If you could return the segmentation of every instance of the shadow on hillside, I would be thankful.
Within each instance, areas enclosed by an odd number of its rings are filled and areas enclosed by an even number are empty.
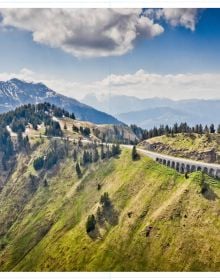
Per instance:
[[[99,230],[97,227],[97,225],[94,230],[89,232],[88,234],[91,239],[94,240],[99,239],[97,238],[102,238]]]
[[[207,183],[203,183],[202,190],[201,188],[201,193],[205,199],[206,198],[208,200],[214,201],[215,200],[218,198],[219,198],[215,193],[208,185]]]
[[[118,224],[119,216],[118,211],[111,205],[112,206],[103,209],[103,214],[105,218],[105,219],[110,225],[114,225],[113,226]]]

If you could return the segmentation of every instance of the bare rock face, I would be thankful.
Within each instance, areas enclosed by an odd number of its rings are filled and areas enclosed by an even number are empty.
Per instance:
[[[143,144],[146,149],[152,151],[160,153],[162,153],[178,157],[182,157],[191,159],[196,160],[205,161],[203,162],[211,163],[220,162],[220,154],[219,156],[214,148],[202,151],[191,151],[184,149],[173,149],[170,145],[159,142],[149,143],[151,142],[145,141]]]
[[[208,150],[201,153],[198,153],[198,157],[202,158],[200,159],[206,162],[211,163],[216,162],[217,157],[216,152],[214,149],[210,149],[212,150]]]

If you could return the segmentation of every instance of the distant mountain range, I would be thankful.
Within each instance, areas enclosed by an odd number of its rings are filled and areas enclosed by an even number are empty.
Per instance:
[[[141,99],[136,97],[123,95],[107,96],[98,98],[93,94],[88,95],[83,98],[82,103],[73,98],[68,97],[55,92],[42,83],[33,83],[22,81],[18,79],[12,79],[5,82],[0,82],[0,112],[5,112],[23,104],[31,103],[32,104],[46,102],[59,106],[70,112],[74,112],[75,115],[79,120],[88,121],[99,124],[118,124],[122,122],[129,124],[136,124],[144,128],[150,128],[164,124],[172,125],[176,122],[186,122],[190,125],[194,125],[198,123],[205,124],[209,124],[214,123],[216,126],[220,121],[220,100],[211,100],[193,99],[176,101],[164,98],[157,98]]]
[[[198,123],[205,124],[209,124],[213,123],[216,125],[220,123],[220,100],[211,100],[193,99],[176,101],[164,98],[157,98],[141,99],[136,97],[123,95],[97,98],[94,94],[85,96],[83,102],[92,106],[97,109],[102,110],[114,115],[118,119],[128,124],[136,124],[144,128],[150,128],[164,124],[172,125],[176,122],[186,122],[190,125],[194,125]]]
[[[110,114],[115,115],[116,115],[133,111],[145,110],[146,109],[165,106],[169,106],[172,101],[172,100],[164,98],[159,98],[141,99],[133,96],[119,95],[105,95],[97,97],[95,94],[88,94],[81,100],[82,102],[91,106],[97,109],[102,110]]]
[[[5,112],[13,109],[18,106],[29,103],[33,104],[37,103],[48,102],[52,104],[56,105],[70,112],[74,112],[75,116],[79,119],[84,121],[88,121],[99,124],[117,124],[121,123],[114,117],[106,113],[100,111],[82,103],[73,98],[67,97],[56,92],[50,89],[45,85],[41,83],[33,83],[22,81],[18,79],[12,79],[8,81],[0,81],[0,112]]]

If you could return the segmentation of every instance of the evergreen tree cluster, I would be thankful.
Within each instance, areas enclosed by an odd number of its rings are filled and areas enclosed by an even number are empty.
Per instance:
[[[22,105],[14,110],[0,115],[0,122],[2,127],[10,126],[10,127],[14,133],[24,132],[27,125],[31,124],[33,128],[37,130],[39,125],[43,123],[47,126],[48,134],[49,135],[59,136],[61,135],[61,130],[58,124],[51,117],[69,117],[75,119],[74,113],[71,114],[63,109],[57,107],[48,103],[40,103],[35,105],[33,104]]]
[[[25,136],[22,135],[22,132],[18,132],[17,137],[18,146],[19,150],[26,150],[24,151],[28,152],[30,148],[29,137],[27,135]]]
[[[113,144],[112,147],[111,156],[116,156],[120,154],[121,150],[120,151],[120,146],[117,142],[117,144]]]
[[[91,133],[90,128],[86,127],[83,127],[81,125],[79,130],[82,135],[86,137],[89,137],[90,133]]]
[[[119,144],[115,144],[111,145],[105,144],[90,143],[87,145],[82,145],[80,139],[77,144],[74,144],[78,146],[74,148],[72,154],[73,160],[76,164],[75,166],[76,172],[79,178],[81,178],[82,174],[81,167],[85,167],[92,163],[96,163],[100,160],[108,159],[114,156],[116,156],[120,154],[121,150],[120,151],[120,146]]]
[[[38,171],[39,170],[43,169],[43,168],[47,170],[51,169],[54,165],[56,165],[59,160],[63,159],[66,154],[67,154],[65,142],[64,143],[60,143],[58,144],[56,140],[52,142],[51,141],[51,145],[46,154],[35,159],[33,163],[34,169]]]
[[[44,123],[46,127],[46,135],[51,136],[63,136],[62,131],[58,122],[52,120],[52,116],[59,117],[67,117],[75,119],[74,113],[71,114],[63,109],[57,107],[48,103],[40,103],[35,105],[31,104],[23,105],[13,110],[6,113],[0,114],[0,151],[2,154],[2,165],[6,168],[8,159],[15,154],[16,150],[15,144],[12,140],[9,132],[7,127],[11,128],[13,132],[17,133],[17,147],[19,151],[23,150],[28,151],[30,147],[28,136],[23,136],[23,132],[25,132],[26,126],[31,125],[34,129],[38,130],[38,125]]]
[[[118,155],[122,152],[121,151],[119,143],[115,144],[112,144],[111,146],[107,144],[105,145],[101,144],[100,158],[102,159],[102,160],[106,158],[107,159],[111,157],[113,157]]]
[[[83,155],[82,162],[84,166],[88,164],[93,162],[93,155],[91,151],[84,150]]]
[[[111,223],[115,217],[114,217],[116,213],[115,213],[111,200],[110,200],[108,192],[106,192],[102,195],[101,196],[100,201],[101,207],[98,207],[96,213],[96,215],[93,214],[88,216],[86,224],[86,232],[89,234],[93,231],[95,230],[97,222],[98,222],[99,225],[101,225],[106,221]]]
[[[165,125],[161,125],[159,128],[155,127],[152,129],[146,130],[148,129],[143,129],[133,124],[130,127],[133,132],[139,139],[143,140],[155,137],[164,135],[171,136],[178,133],[195,133],[200,134],[215,133],[216,131],[214,124],[212,124],[208,127],[207,125],[203,126],[202,124],[198,124],[194,126],[189,126],[186,122],[178,124],[176,123],[172,126]],[[218,133],[220,133],[220,125],[218,125],[217,132]]]
[[[63,135],[62,129],[61,128],[59,122],[55,121],[50,119],[49,122],[45,123],[46,128],[45,131],[45,135],[50,136],[62,137]]]
[[[51,111],[52,111],[54,116],[58,118],[69,117],[67,118],[75,119],[75,117],[74,113],[71,113],[71,114],[67,111],[63,109],[59,108],[61,107],[56,107],[55,105],[51,105]]]
[[[9,133],[5,127],[0,127],[0,151],[2,155],[2,165],[5,171],[7,168],[7,162],[11,156],[13,156],[15,152],[13,143],[12,141]]]
[[[72,128],[73,132],[79,133],[77,132],[79,132],[79,128],[77,126],[73,125]]]
[[[101,196],[100,200],[100,204],[105,208],[107,208],[111,206],[111,203],[108,192],[106,192]]]
[[[118,224],[118,211],[115,209],[113,204],[109,196],[108,192],[106,192],[102,195],[101,196],[100,201],[100,205],[97,209],[96,214],[96,219],[97,223],[101,226],[103,226],[105,222],[110,223],[108,224],[114,225]]]

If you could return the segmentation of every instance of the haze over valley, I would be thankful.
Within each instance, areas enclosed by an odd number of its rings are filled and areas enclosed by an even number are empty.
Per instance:
[[[107,96],[99,99],[93,94],[85,96],[82,100],[84,103],[89,104],[95,108],[106,112],[113,115],[121,121],[127,124],[138,124],[143,128],[153,128],[154,126],[158,126],[162,124],[172,125],[176,122],[186,122],[194,126],[196,123],[200,123],[204,125],[213,123],[217,125],[220,118],[220,99],[212,100],[195,99],[181,100],[173,100],[165,98],[154,98],[142,99],[132,96],[121,95]],[[209,113],[211,108],[212,114]]]

